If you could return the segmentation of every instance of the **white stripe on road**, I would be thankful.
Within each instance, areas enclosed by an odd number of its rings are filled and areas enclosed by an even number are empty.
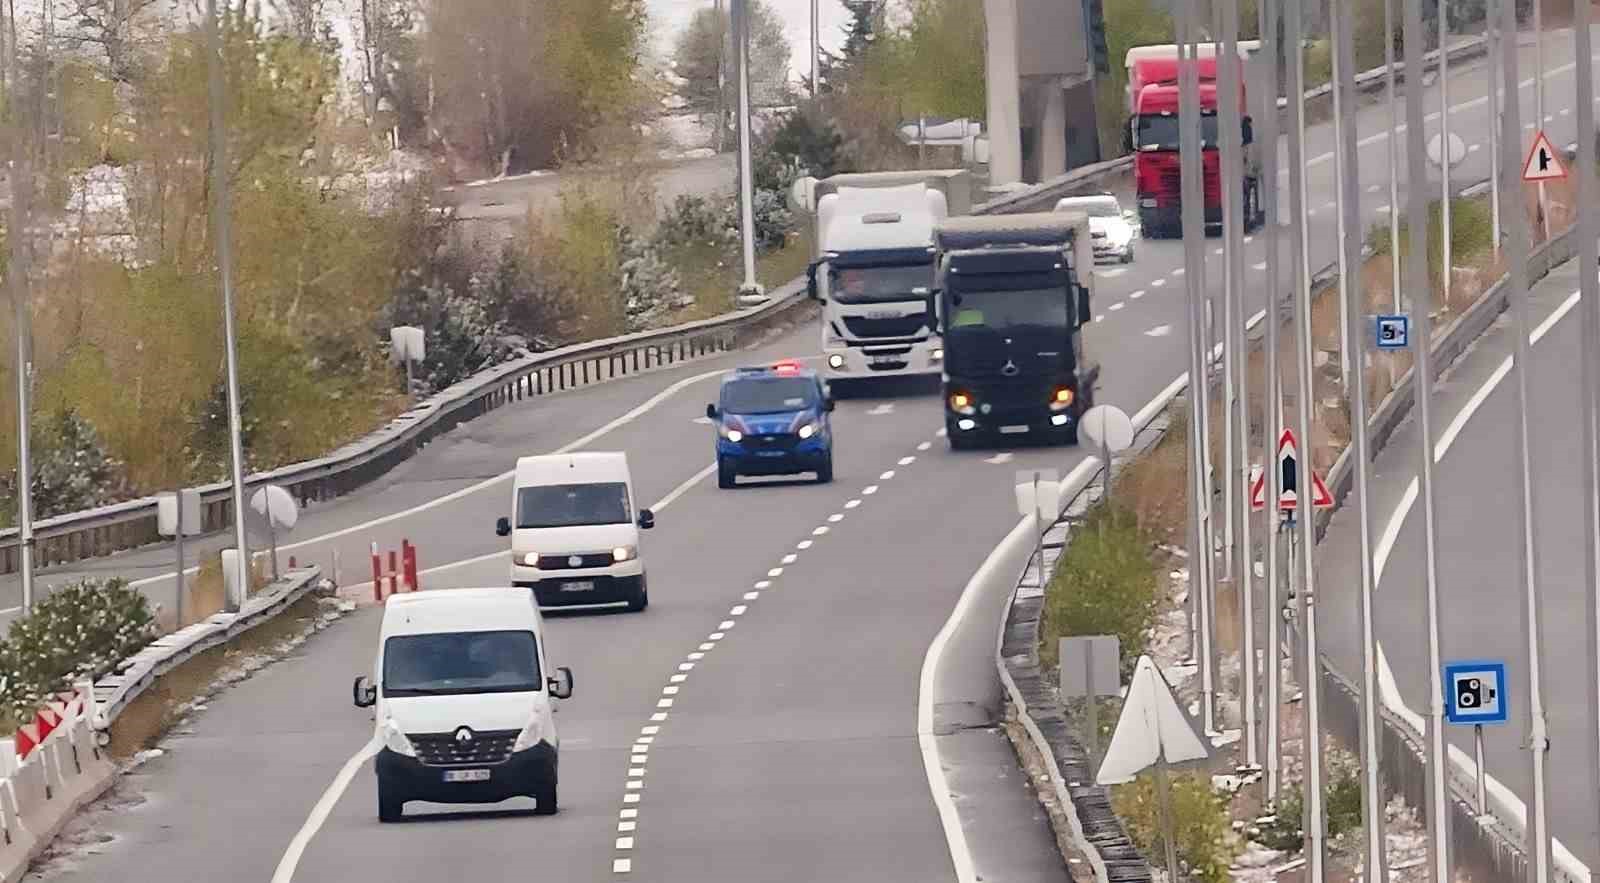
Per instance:
[[[375,736],[347,761],[328,788],[314,806],[305,822],[291,841],[271,879],[271,883],[290,883],[299,861],[305,849],[324,823],[363,764],[378,753],[380,744]]]

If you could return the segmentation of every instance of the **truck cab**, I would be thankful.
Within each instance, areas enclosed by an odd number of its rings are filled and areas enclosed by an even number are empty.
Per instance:
[[[1099,368],[1085,352],[1082,331],[1091,315],[1093,261],[1087,217],[1081,213],[1056,212],[954,219],[940,225],[936,233],[938,252],[937,302],[946,355],[942,379],[947,440],[953,450],[968,449],[1010,436],[1055,443],[1076,443],[1080,416],[1091,406]]]

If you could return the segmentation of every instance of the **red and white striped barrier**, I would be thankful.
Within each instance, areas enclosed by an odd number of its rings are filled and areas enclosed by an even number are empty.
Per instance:
[[[392,549],[387,552],[387,569],[385,569],[385,556],[381,554],[377,543],[371,543],[371,555],[374,600],[380,603],[388,596],[402,591],[413,592],[419,590],[416,549],[408,540],[402,538],[401,547],[398,551]]]
[[[11,740],[0,739],[0,882],[20,881],[30,863],[79,809],[102,794],[112,781],[115,767],[106,751],[97,744],[90,720],[93,703],[93,683],[82,680],[73,691],[51,698]]]

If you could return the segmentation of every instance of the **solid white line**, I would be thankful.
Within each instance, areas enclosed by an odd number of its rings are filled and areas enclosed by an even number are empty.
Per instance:
[[[271,879],[271,883],[290,883],[305,849],[329,816],[363,764],[378,752],[380,744],[375,736],[344,764],[328,788],[314,806],[306,820],[289,844]]]

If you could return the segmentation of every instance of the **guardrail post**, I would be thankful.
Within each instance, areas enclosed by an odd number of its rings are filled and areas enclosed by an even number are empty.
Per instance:
[[[383,599],[382,584],[382,571],[380,555],[375,541],[371,546],[371,558],[373,577],[374,600],[381,603]]]

